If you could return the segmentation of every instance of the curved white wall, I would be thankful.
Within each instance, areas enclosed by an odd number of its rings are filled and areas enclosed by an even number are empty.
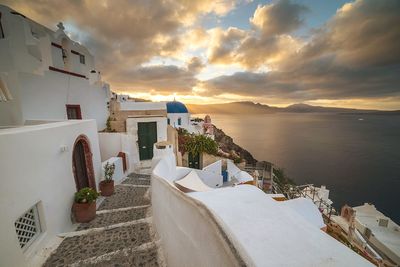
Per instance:
[[[160,237],[164,255],[169,266],[239,266],[244,264],[240,257],[216,222],[213,216],[201,203],[187,196],[168,181],[158,176],[159,174],[168,175],[171,177],[175,175],[175,166],[170,166],[169,161],[161,160],[154,169],[152,177],[152,197],[153,221],[158,234]]]

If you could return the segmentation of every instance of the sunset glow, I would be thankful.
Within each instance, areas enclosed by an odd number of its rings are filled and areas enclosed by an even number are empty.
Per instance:
[[[147,5],[136,2],[103,1],[101,6],[95,1],[44,1],[47,5],[38,5],[34,2],[6,0],[2,2],[29,17],[53,29],[58,22],[62,20],[70,37],[88,47],[96,58],[104,80],[110,83],[112,90],[139,98],[149,99],[154,101],[178,99],[187,103],[204,104],[237,101],[252,101],[275,106],[284,106],[296,103],[304,103],[327,106],[392,110],[400,108],[400,36],[398,28],[400,7],[397,1],[372,1],[364,0],[350,1],[270,0],[264,1],[232,0],[168,1],[150,0]],[[76,17],[77,13],[88,15]]]

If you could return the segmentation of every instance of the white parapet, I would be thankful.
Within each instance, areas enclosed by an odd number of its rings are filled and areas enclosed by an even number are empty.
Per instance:
[[[374,266],[350,249],[320,230],[323,225],[321,215],[312,202],[305,199],[285,204],[275,200],[254,186],[244,185],[185,193],[176,187],[174,181],[178,181],[187,175],[192,169],[177,167],[169,160],[162,158],[156,165],[152,174],[152,197],[153,215],[155,227],[161,239],[161,243],[166,256],[167,264],[171,266],[235,266],[239,265],[256,266]]]

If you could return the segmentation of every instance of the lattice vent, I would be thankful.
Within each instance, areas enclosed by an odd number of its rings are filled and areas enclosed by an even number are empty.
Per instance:
[[[40,232],[40,226],[37,209],[36,205],[30,209],[18,219],[15,223],[15,227],[17,235],[20,245],[22,249],[25,249],[36,239]]]

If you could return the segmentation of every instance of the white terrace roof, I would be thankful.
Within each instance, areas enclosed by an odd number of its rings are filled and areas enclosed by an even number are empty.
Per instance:
[[[391,250],[400,258],[400,226],[398,225],[388,217],[376,209],[377,208],[373,205],[365,203],[364,205],[352,208],[356,211],[356,220],[366,227],[370,229],[376,238]],[[388,226],[386,227],[378,226],[379,219],[388,219]]]
[[[226,233],[234,243],[239,252],[245,257],[256,266],[302,266],[306,267],[313,266],[373,266],[372,264],[319,229],[317,225],[305,217],[293,209],[293,205],[281,205],[256,187],[248,185],[242,185],[230,188],[224,188],[203,192],[188,193],[188,195],[204,203],[215,216]]]

